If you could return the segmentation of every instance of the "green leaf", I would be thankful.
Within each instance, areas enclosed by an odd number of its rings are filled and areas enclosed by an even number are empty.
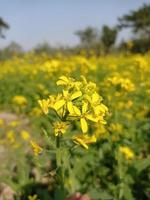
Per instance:
[[[127,185],[125,183],[124,188],[124,198],[127,200],[134,200],[135,199],[132,194],[131,188]]]
[[[90,193],[88,193],[92,200],[113,200],[113,197],[107,192],[103,190],[92,189],[88,192]]]
[[[61,188],[57,188],[55,191],[54,198],[54,200],[66,200],[66,198],[67,194],[65,190]]]
[[[136,161],[135,162],[134,164],[136,169],[137,169],[138,173],[139,173],[145,169],[150,166],[150,159],[145,159]]]

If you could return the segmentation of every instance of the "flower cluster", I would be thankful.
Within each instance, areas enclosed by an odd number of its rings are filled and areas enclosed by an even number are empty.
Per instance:
[[[26,106],[28,102],[27,101],[26,97],[19,95],[17,95],[13,97],[12,102],[17,105],[22,106]]]
[[[54,134],[56,137],[64,134],[68,128],[72,125],[73,121],[80,125],[82,133],[74,135],[71,139],[77,144],[79,144],[87,149],[88,145],[87,144],[91,143],[96,142],[96,138],[93,134],[92,136],[88,134],[89,127],[91,123],[107,124],[104,118],[107,112],[108,112],[108,108],[102,103],[102,97],[98,94],[96,84],[92,82],[88,82],[84,76],[81,76],[81,81],[76,81],[75,79],[66,77],[67,76],[61,76],[57,82],[57,86],[63,87],[62,92],[56,95],[50,95],[49,98],[40,100],[38,101],[44,113],[44,114],[48,115],[50,112],[50,110],[54,110],[58,114],[59,121],[55,121],[53,124]]]
[[[121,89],[128,92],[131,92],[135,90],[135,87],[131,80],[128,78],[124,78],[117,75],[118,76],[109,77],[107,81],[108,81],[109,84],[114,86],[118,88],[116,89]]]
[[[129,147],[125,146],[121,146],[119,149],[120,152],[124,155],[127,160],[133,159],[134,157],[134,153]]]

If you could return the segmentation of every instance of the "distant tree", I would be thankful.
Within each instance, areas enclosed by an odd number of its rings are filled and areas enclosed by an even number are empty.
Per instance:
[[[134,33],[141,33],[150,36],[150,5],[144,4],[142,7],[137,10],[133,11],[132,11],[128,14],[124,15],[117,20],[119,20],[119,24],[118,26],[120,29],[125,28],[131,28]]]
[[[38,44],[34,49],[35,52],[38,53],[45,53],[50,54],[54,51],[54,47],[53,49],[47,42],[43,42],[45,43]]]
[[[15,42],[11,42],[9,45],[4,48],[0,50],[0,60],[5,60],[9,58],[12,58],[14,56],[21,56],[23,53],[23,49],[19,44]]]
[[[94,44],[97,38],[97,33],[96,29],[91,27],[88,27],[83,30],[80,30],[74,33],[79,37],[81,45],[87,47],[89,47]]]
[[[1,38],[5,38],[5,36],[3,32],[3,30],[8,29],[9,29],[9,25],[0,17],[0,36]]]
[[[106,53],[108,53],[110,49],[115,43],[117,36],[117,34],[118,32],[116,27],[112,28],[108,27],[110,26],[105,25],[102,27],[101,40],[101,41],[104,47]]]
[[[150,50],[150,12],[150,5],[146,4],[143,5],[143,6],[138,9],[134,11],[132,11],[128,14],[124,15],[118,19],[119,21],[118,28],[122,30],[124,28],[131,28],[131,29],[134,34],[132,41],[133,42],[133,46],[132,50],[135,52],[144,52]]]
[[[4,49],[6,50],[13,53],[22,53],[23,51],[23,49],[21,45],[13,41]]]

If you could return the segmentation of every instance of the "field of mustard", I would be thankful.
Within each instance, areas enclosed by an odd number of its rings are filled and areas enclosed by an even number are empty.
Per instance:
[[[60,54],[52,58],[45,54],[37,55],[33,53],[29,53],[20,58],[14,57],[13,59],[0,62],[0,159],[1,163],[0,170],[0,184],[11,188],[13,194],[20,200],[66,200],[67,196],[76,192],[87,193],[92,200],[146,200],[150,199],[150,91],[150,53],[143,55],[111,55],[99,57],[93,56],[86,58],[84,55],[80,56],[64,56]]]

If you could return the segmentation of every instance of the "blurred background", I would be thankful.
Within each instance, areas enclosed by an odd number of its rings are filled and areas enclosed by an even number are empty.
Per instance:
[[[20,52],[34,50],[40,51],[45,48],[45,51],[54,51],[60,48],[64,50],[70,49],[73,50],[86,47],[87,48],[99,48],[99,53],[110,50],[114,51],[120,49],[124,49],[129,41],[134,43],[132,51],[137,52],[144,52],[149,50],[149,6],[150,0],[140,0],[132,1],[128,0],[124,1],[115,0],[105,1],[100,1],[96,0],[92,1],[88,0],[86,2],[77,0],[77,1],[62,0],[50,1],[46,0],[42,1],[38,0],[24,1],[14,0],[10,2],[9,0],[3,1],[1,0],[0,4],[1,26],[1,36],[0,45],[1,51],[12,51],[12,50]]]
[[[133,200],[150,200],[150,95],[150,0],[59,0],[0,0],[0,200],[65,200],[74,193],[86,194],[85,200]],[[55,97],[59,92],[66,102],[63,108],[68,116],[70,112],[66,105],[68,101],[78,108],[78,118],[65,131],[67,126],[57,127],[56,119],[60,122],[56,113],[49,108],[60,99]],[[57,167],[56,150],[57,138],[54,130],[58,128],[63,132],[62,149],[63,156],[59,156],[64,169],[63,185],[58,175],[61,170]],[[87,135],[82,135],[81,119],[89,129]],[[88,107],[84,114],[82,106],[85,97]],[[73,100],[71,95],[75,88],[77,97]],[[99,113],[101,119],[97,124],[95,118]],[[92,111],[97,108],[95,115],[91,115]],[[73,136],[77,137],[79,141],[73,141]],[[87,92],[86,96],[79,95]],[[68,199],[69,200],[83,200],[81,199]],[[65,87],[63,93],[61,86]],[[77,86],[70,89],[73,85]],[[88,118],[89,114],[93,117]]]

